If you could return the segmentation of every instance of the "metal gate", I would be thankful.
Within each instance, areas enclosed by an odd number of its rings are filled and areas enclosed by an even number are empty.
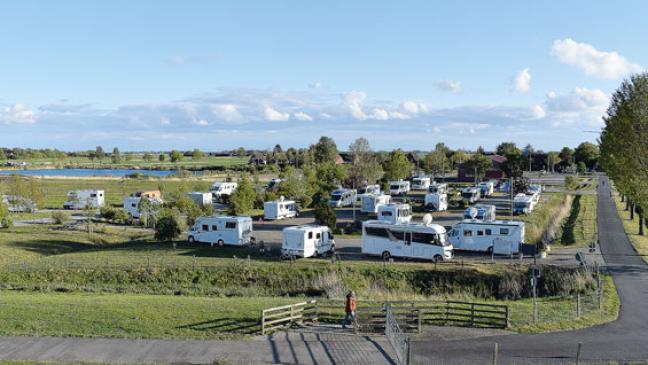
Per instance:
[[[386,304],[385,330],[385,334],[396,355],[396,360],[399,365],[409,365],[411,352],[410,341],[409,337],[402,331],[392,311],[391,304]]]

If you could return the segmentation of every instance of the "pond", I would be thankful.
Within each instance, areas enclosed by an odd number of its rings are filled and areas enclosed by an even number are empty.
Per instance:
[[[0,170],[0,175],[5,175],[18,174],[28,176],[41,176],[64,177],[91,177],[95,176],[102,177],[123,177],[132,174],[137,173],[154,177],[164,177],[175,173],[175,170],[157,170],[135,169],[33,169],[29,170]]]

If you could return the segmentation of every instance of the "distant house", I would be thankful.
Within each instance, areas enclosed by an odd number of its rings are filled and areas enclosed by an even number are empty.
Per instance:
[[[260,155],[252,155],[249,160],[248,164],[253,165],[266,165],[268,164],[268,160],[266,156]]]
[[[335,164],[338,165],[346,163],[345,159],[339,154],[338,153],[335,157]]]
[[[336,164],[339,164],[339,160],[338,157],[340,157],[342,159],[343,163],[349,163],[349,164],[353,162],[353,156],[348,152],[340,152],[336,157]]]
[[[418,167],[420,167],[422,165],[424,158],[425,157],[416,152],[409,152],[406,156],[409,162]]]
[[[494,154],[485,156],[491,160],[492,166],[485,173],[484,179],[501,179],[505,177],[501,165],[506,161],[506,157],[499,155]],[[459,166],[458,173],[458,181],[463,182],[474,182],[475,180],[474,170],[465,168],[463,163]]]

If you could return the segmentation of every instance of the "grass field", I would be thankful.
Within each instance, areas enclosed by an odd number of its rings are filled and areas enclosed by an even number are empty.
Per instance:
[[[569,215],[562,226],[560,234],[555,244],[566,246],[577,247],[585,247],[591,242],[596,240],[597,236],[596,212],[597,206],[597,195],[575,195],[572,204]]]
[[[639,230],[638,215],[635,214],[635,219],[630,221],[630,212],[625,210],[625,202],[621,202],[621,196],[615,192],[614,198],[620,218],[623,223],[626,234],[637,251],[639,255],[642,255],[644,261],[648,262],[648,229],[646,229],[647,235],[642,236],[638,234]]]
[[[126,161],[123,155],[122,160],[119,164],[113,164],[109,158],[105,158],[101,162],[97,160],[92,161],[85,157],[68,157],[61,159],[46,158],[21,160],[29,164],[27,168],[33,169],[40,168],[61,168],[65,167],[74,168],[118,168],[122,169],[137,168],[162,169],[185,169],[215,167],[229,167],[247,164],[250,156],[206,156],[198,160],[194,160],[190,157],[185,157],[177,162],[171,162],[167,154],[164,162],[158,160],[158,154],[152,154],[152,161],[145,161],[142,154],[132,154],[132,159]],[[0,165],[4,164],[8,160],[0,160]]]

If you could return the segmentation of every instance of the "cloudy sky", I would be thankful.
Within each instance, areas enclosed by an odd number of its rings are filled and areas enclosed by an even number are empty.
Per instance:
[[[56,1],[3,1],[0,24],[0,146],[52,147],[70,150],[117,146],[125,150],[189,149],[270,148],[276,143],[297,147],[306,146],[322,135],[332,136],[343,149],[358,136],[365,136],[375,149],[429,149],[440,141],[456,148],[493,147],[504,140],[548,150],[596,139],[600,126],[612,92],[627,75],[644,70],[648,57],[645,2],[552,1],[548,2],[500,1],[483,2],[381,1],[227,1]]]

